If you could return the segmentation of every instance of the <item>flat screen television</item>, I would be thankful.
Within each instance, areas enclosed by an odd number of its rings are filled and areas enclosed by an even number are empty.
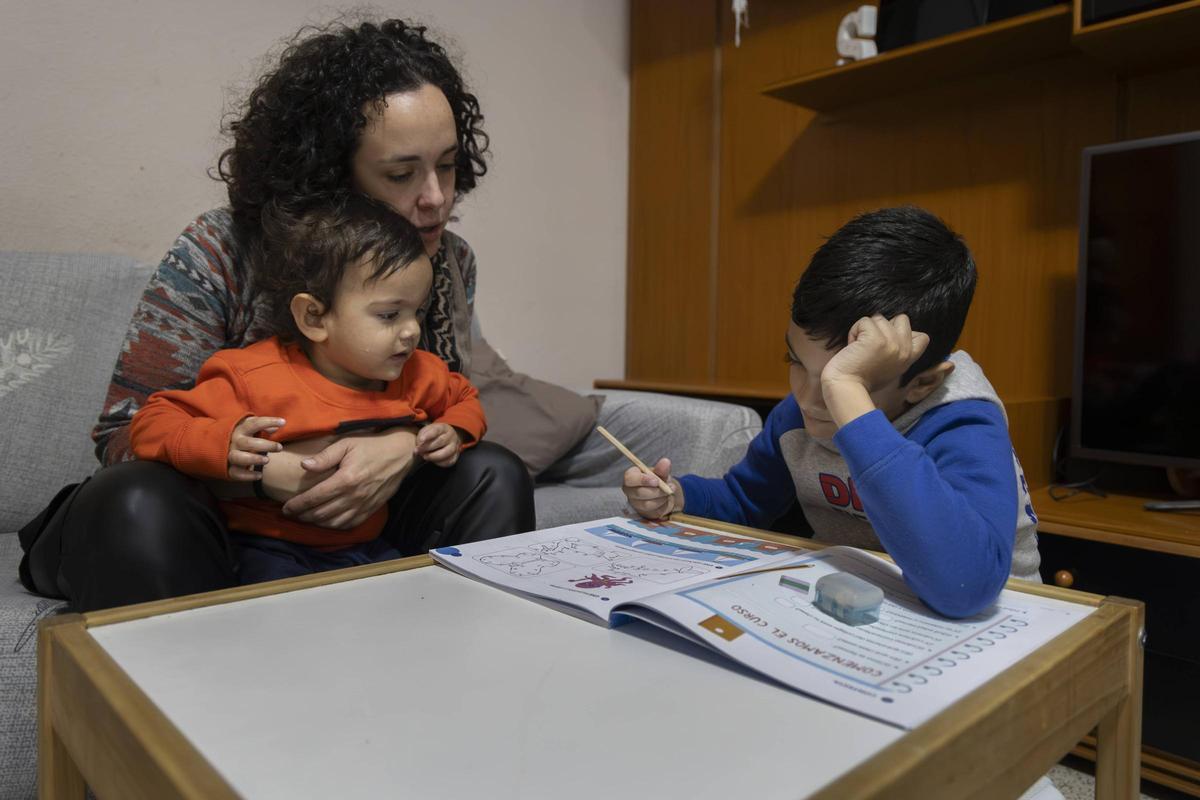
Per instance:
[[[1070,439],[1072,456],[1143,465],[1200,469],[1200,132],[1089,147],[1083,151],[1073,399],[1071,406]]]

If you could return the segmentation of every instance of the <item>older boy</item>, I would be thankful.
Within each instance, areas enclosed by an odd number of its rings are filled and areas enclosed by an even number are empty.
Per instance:
[[[660,491],[657,480],[632,469],[625,473],[624,490],[636,512],[655,519],[677,511],[754,526],[767,526],[797,500],[820,541],[886,550],[899,565],[908,584],[934,610],[951,617],[971,616],[992,603],[1009,575],[1039,581],[1035,520],[1023,474],[1010,442],[1002,403],[978,366],[962,351],[951,353],[964,324],[977,280],[974,262],[966,244],[934,215],[906,206],[864,214],[848,222],[816,252],[794,291],[791,321],[785,339],[792,394],[774,408],[744,459],[722,478],[670,477],[668,459],[660,459],[654,470],[676,490],[673,496]]]

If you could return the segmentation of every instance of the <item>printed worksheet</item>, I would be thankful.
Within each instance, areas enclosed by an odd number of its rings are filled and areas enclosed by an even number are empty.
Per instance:
[[[967,619],[948,619],[929,609],[904,582],[898,566],[875,555],[848,546],[809,550],[680,523],[610,518],[431,551],[436,561],[462,574],[601,625],[615,627],[632,619],[643,620],[714,650],[786,686],[904,729],[916,727],[1093,612],[1094,607],[1006,589],[986,611]],[[882,590],[883,598],[876,620],[854,625],[837,616],[821,577],[845,572]]]
[[[723,575],[779,564],[803,551],[798,548],[688,525],[613,517],[431,551],[434,558],[450,569],[552,605],[561,604],[563,610],[608,626],[610,613],[618,604],[665,591],[673,591]]]
[[[790,559],[785,566],[745,573],[640,600],[635,608],[623,607],[618,610],[693,639],[794,688],[900,727],[911,728],[925,721],[1092,612],[1090,607],[1005,589],[989,610],[969,619],[953,620],[935,614],[916,597],[893,564],[853,548],[834,547]],[[814,605],[816,580],[833,572],[849,572],[884,590],[878,621],[861,625],[848,625]]]

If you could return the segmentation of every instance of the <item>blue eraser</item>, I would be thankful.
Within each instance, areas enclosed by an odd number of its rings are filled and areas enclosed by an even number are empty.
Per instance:
[[[880,588],[850,573],[838,572],[820,577],[815,584],[816,597],[813,603],[816,607],[833,618],[853,626],[868,624],[878,621],[884,594]]]

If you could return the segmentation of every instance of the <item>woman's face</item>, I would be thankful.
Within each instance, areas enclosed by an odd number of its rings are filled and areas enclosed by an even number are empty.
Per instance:
[[[385,202],[419,229],[427,254],[432,257],[438,250],[455,199],[457,140],[455,121],[445,95],[437,87],[427,84],[416,90],[389,95],[385,98],[386,106],[381,113],[368,113],[368,124],[362,134],[352,165],[355,188],[373,198]]]

